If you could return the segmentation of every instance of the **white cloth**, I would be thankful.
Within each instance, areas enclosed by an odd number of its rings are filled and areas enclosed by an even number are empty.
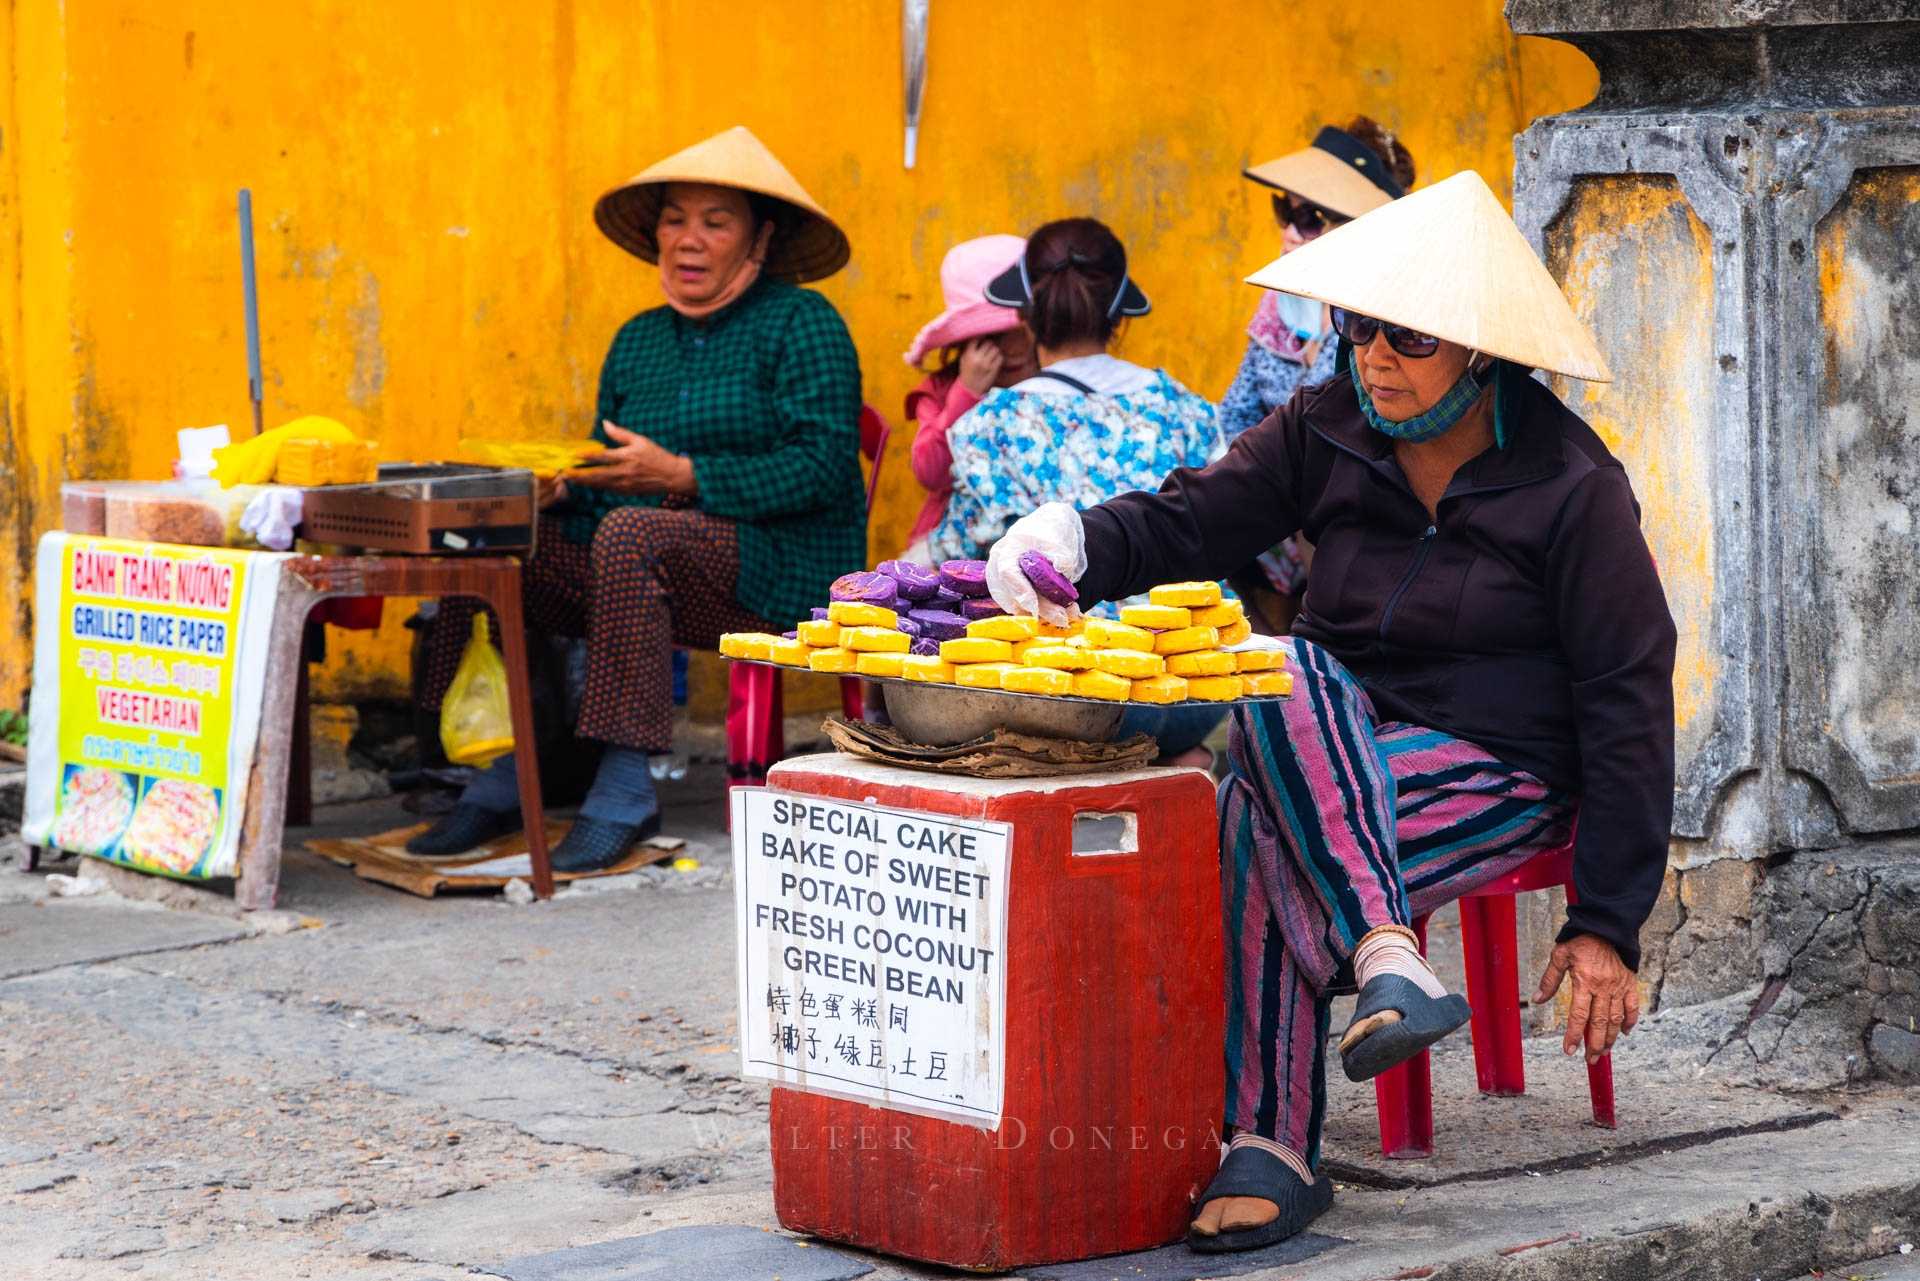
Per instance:
[[[1070,581],[1077,582],[1087,567],[1083,524],[1079,512],[1065,502],[1051,502],[1014,522],[991,548],[987,560],[986,581],[994,601],[1011,614],[1035,616],[1052,625],[1066,626],[1081,615],[1077,605],[1060,606],[1041,597],[1017,563],[1025,552],[1039,551]]]
[[[295,531],[303,518],[303,493],[299,488],[284,486],[266,486],[251,499],[243,511],[239,522],[241,530],[252,535],[263,547],[277,551],[285,551],[292,547]]]
[[[1103,395],[1123,395],[1141,392],[1155,382],[1155,371],[1104,353],[1068,358],[1046,366],[1046,370],[1066,375],[1092,388],[1095,393]],[[1076,396],[1084,394],[1060,379],[1036,375],[1013,386],[1011,391],[1048,396]]]

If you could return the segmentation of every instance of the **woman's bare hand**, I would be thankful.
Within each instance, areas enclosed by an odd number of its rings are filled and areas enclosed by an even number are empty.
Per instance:
[[[1610,1051],[1616,1039],[1632,1030],[1640,1016],[1636,974],[1624,964],[1613,944],[1594,935],[1578,935],[1555,946],[1533,1000],[1536,1005],[1551,1001],[1569,973],[1572,979],[1569,1023],[1563,1039],[1563,1053],[1571,1055],[1584,1041],[1586,1061],[1590,1066]]]
[[[630,431],[604,420],[602,426],[614,446],[596,456],[596,465],[569,470],[562,479],[567,482],[629,494],[694,493],[697,489],[691,460],[670,452],[640,433]]]
[[[535,496],[537,509],[544,511],[564,501],[567,496],[567,486],[564,478],[558,474],[550,476],[535,476]]]
[[[961,354],[959,376],[961,383],[977,397],[983,397],[994,385],[1004,364],[1004,356],[997,344],[990,337],[977,337],[967,343]]]

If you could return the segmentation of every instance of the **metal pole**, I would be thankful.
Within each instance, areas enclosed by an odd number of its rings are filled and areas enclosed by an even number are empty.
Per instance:
[[[249,391],[252,409],[253,433],[258,436],[263,428],[263,387],[253,232],[252,203],[250,189],[240,189],[238,196],[238,215],[242,264],[245,328],[247,348]]]

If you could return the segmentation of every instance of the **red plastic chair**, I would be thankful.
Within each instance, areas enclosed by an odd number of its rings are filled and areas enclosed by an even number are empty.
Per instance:
[[[1515,899],[1516,893],[1564,886],[1570,902],[1577,901],[1573,881],[1573,850],[1571,844],[1538,855],[1510,874],[1471,891],[1459,901],[1469,1003],[1473,1012],[1470,1026],[1479,1090],[1490,1097],[1513,1097],[1526,1093],[1520,1008]],[[1433,1154],[1433,1128],[1430,1056],[1425,1052],[1374,1079],[1382,1152],[1388,1158],[1415,1159]],[[1615,1129],[1615,1107],[1610,1054],[1587,1068],[1594,1125]],[[1414,922],[1423,955],[1426,947],[1427,916]]]
[[[766,665],[738,663],[731,665],[727,721],[728,787],[764,785],[768,769],[784,755],[783,694],[780,670]],[[870,405],[863,405],[860,421],[861,453],[871,464],[867,485],[867,505],[870,513],[891,428],[885,418]],[[849,721],[859,720],[865,710],[860,680],[843,676],[840,683],[843,713]]]

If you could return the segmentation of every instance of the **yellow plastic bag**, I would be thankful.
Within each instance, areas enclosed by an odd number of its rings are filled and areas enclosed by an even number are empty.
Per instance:
[[[356,443],[359,438],[337,420],[309,414],[257,435],[215,450],[213,476],[224,488],[239,484],[272,484],[280,449],[288,441],[294,439],[311,439],[346,444]]]
[[[440,732],[446,758],[456,764],[483,767],[514,749],[507,675],[502,657],[491,642],[486,614],[474,615],[473,632],[443,701]]]

